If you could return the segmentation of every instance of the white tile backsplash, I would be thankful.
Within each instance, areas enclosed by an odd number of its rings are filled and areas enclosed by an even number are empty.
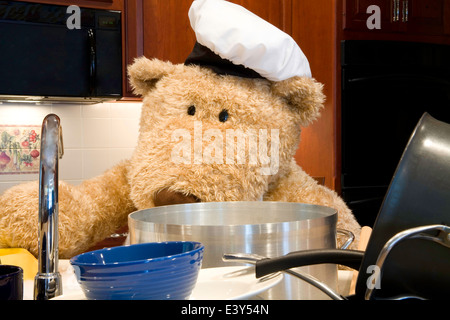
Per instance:
[[[2,103],[0,106],[0,123],[3,124],[26,125],[30,125],[41,124],[43,119],[47,114],[51,113],[52,107],[48,105],[42,105],[38,106],[25,103],[12,104],[8,103]]]
[[[114,164],[118,163],[123,160],[130,159],[134,150],[134,148],[111,148],[110,150],[109,148],[110,161],[113,165]]]
[[[0,124],[9,125],[41,125],[44,117],[50,113],[56,113],[60,118],[63,131],[64,149],[65,153],[59,164],[59,178],[69,183],[76,185],[85,180],[101,174],[121,160],[130,158],[134,149],[137,144],[141,106],[142,102],[113,102],[91,105],[68,104],[34,105],[16,103],[6,103],[0,104]],[[17,174],[13,175],[0,175],[0,194],[12,186],[26,181],[37,180],[40,175],[32,174]]]
[[[132,147],[134,148],[137,144],[136,131],[137,133],[139,123],[139,119],[127,118],[119,119],[121,118],[112,118],[110,120],[111,130],[110,128],[111,135],[108,137],[111,139],[110,143],[116,147],[121,148],[127,148]],[[133,141],[131,145],[130,144],[131,141]]]
[[[110,157],[108,149],[86,149],[82,150],[82,154],[83,170],[82,176],[87,179],[102,174],[106,169],[111,167]]]
[[[83,178],[83,149],[73,149],[65,148],[63,158],[59,162],[59,178],[63,180],[77,180]]]
[[[110,148],[112,144],[111,133],[112,135],[111,126],[111,118],[83,118],[82,141],[84,148],[89,149],[96,148],[94,149],[105,148]]]
[[[121,103],[112,103],[110,107],[110,114],[111,118],[122,119],[128,118],[133,119],[139,119],[140,117],[142,103],[127,103],[129,104]]]
[[[59,105],[55,105],[54,110],[57,110],[57,115],[60,117],[61,121],[75,119],[81,119],[82,117],[81,109],[81,105],[77,104],[61,104]]]
[[[110,112],[111,104],[109,103],[100,103],[102,104],[88,105],[82,105],[82,117],[86,119],[91,118],[110,118]]]
[[[61,117],[61,124],[63,135],[63,144],[65,149],[83,149],[83,121],[81,117],[75,118],[69,118]]]

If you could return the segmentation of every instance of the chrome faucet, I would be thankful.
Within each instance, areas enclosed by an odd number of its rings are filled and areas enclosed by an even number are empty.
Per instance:
[[[62,285],[61,276],[58,271],[58,168],[58,159],[62,158],[63,153],[62,134],[59,117],[53,114],[49,114],[44,118],[41,133],[39,197],[39,232],[38,271],[34,283],[34,300],[47,300],[62,294]]]

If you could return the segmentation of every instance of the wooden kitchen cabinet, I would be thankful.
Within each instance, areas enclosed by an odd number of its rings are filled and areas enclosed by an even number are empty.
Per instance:
[[[394,15],[400,15],[399,7],[393,3],[397,4],[400,0],[345,0],[344,11],[344,29],[347,30],[361,31],[363,32],[368,31],[367,24],[368,15],[367,10],[371,5],[377,5],[380,9],[381,30],[371,30],[369,31],[381,32],[388,32],[397,31],[399,28],[399,22],[395,20]]]
[[[444,8],[450,4],[448,0],[429,0],[425,1],[415,0],[411,0],[407,22],[407,32],[414,34],[437,35],[444,35],[450,21],[450,15],[447,7],[447,10]]]
[[[190,26],[188,15],[188,11],[192,1],[190,0],[143,0],[143,19],[144,55],[148,58],[156,58],[169,61],[173,63],[183,63],[191,51],[195,43],[195,35]]]
[[[125,0],[19,0],[21,1],[28,2],[41,3],[59,5],[66,5],[68,6],[73,5],[77,5],[81,7],[101,9],[123,11],[123,5]]]
[[[170,61],[173,63],[183,63],[192,50],[196,40],[195,35],[190,25],[188,12],[193,0],[146,0],[142,1],[143,23],[143,39],[144,47],[143,52],[146,57]],[[267,0],[262,3],[260,0],[234,0],[233,2],[241,5],[285,31],[290,32],[290,14],[291,0]]]
[[[336,89],[339,85],[338,78],[339,59],[337,53],[336,25],[337,21],[336,8],[336,0],[292,0],[292,36],[299,45],[309,61],[313,77],[325,86],[323,88],[326,99],[320,118],[309,126],[302,129],[300,144],[295,156],[297,162],[305,172],[314,177],[324,178],[324,184],[331,189],[338,189],[339,176],[337,159],[339,158],[338,133],[338,123],[339,115],[336,111],[339,97]]]
[[[299,1],[297,0],[267,0],[263,1],[259,0],[233,0],[229,1],[240,5],[284,31],[289,34],[291,34],[292,14],[291,16],[292,8],[292,1]]]
[[[351,32],[356,32],[362,34],[366,37],[370,37],[377,34],[383,34],[393,40],[403,40],[414,41],[414,36],[444,37],[440,42],[446,42],[445,36],[450,34],[450,1],[446,0],[344,0],[343,11],[343,30],[353,35]],[[380,13],[381,29],[369,29],[366,24],[367,20],[372,13],[367,13],[367,8],[372,5],[377,5],[380,9]],[[423,41],[427,41],[423,37],[416,40]]]
[[[193,0],[124,0],[126,44],[126,65],[132,63],[135,58],[143,55],[149,58],[156,58],[174,63],[183,63],[192,50],[196,40],[195,34],[190,25],[188,12]],[[266,0],[262,6],[260,0],[233,0],[233,2],[243,6],[290,34],[291,28],[291,0]],[[134,98],[129,83],[124,83],[125,89],[124,95],[128,98]]]

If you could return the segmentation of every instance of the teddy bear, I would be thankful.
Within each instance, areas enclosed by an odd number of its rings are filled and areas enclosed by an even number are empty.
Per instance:
[[[283,201],[315,204],[335,208],[338,213],[338,227],[353,232],[358,238],[360,227],[349,209],[337,193],[318,183],[295,162],[294,156],[300,141],[301,128],[310,124],[319,117],[325,97],[322,92],[322,85],[312,78],[306,58],[292,39],[281,31],[239,6],[220,0],[195,0],[188,14],[198,39],[194,49],[183,65],[140,56],[128,69],[129,80],[136,94],[143,96],[138,143],[132,157],[114,166],[101,175],[75,186],[59,181],[59,257],[69,258],[85,251],[126,224],[128,215],[133,211],[166,205],[196,202],[247,201]],[[0,247],[19,247],[27,249],[36,256],[38,252],[38,182],[30,182],[13,187],[0,196]],[[235,25],[230,29],[219,17],[233,14]],[[261,51],[261,42],[276,42],[268,43]],[[236,25],[244,26],[241,31]]]

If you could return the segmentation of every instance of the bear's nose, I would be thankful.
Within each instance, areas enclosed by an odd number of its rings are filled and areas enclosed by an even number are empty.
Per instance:
[[[156,195],[154,201],[155,206],[160,206],[176,204],[181,204],[190,203],[201,202],[200,199],[193,195],[186,195],[180,192],[172,191],[168,189],[161,189]]]

